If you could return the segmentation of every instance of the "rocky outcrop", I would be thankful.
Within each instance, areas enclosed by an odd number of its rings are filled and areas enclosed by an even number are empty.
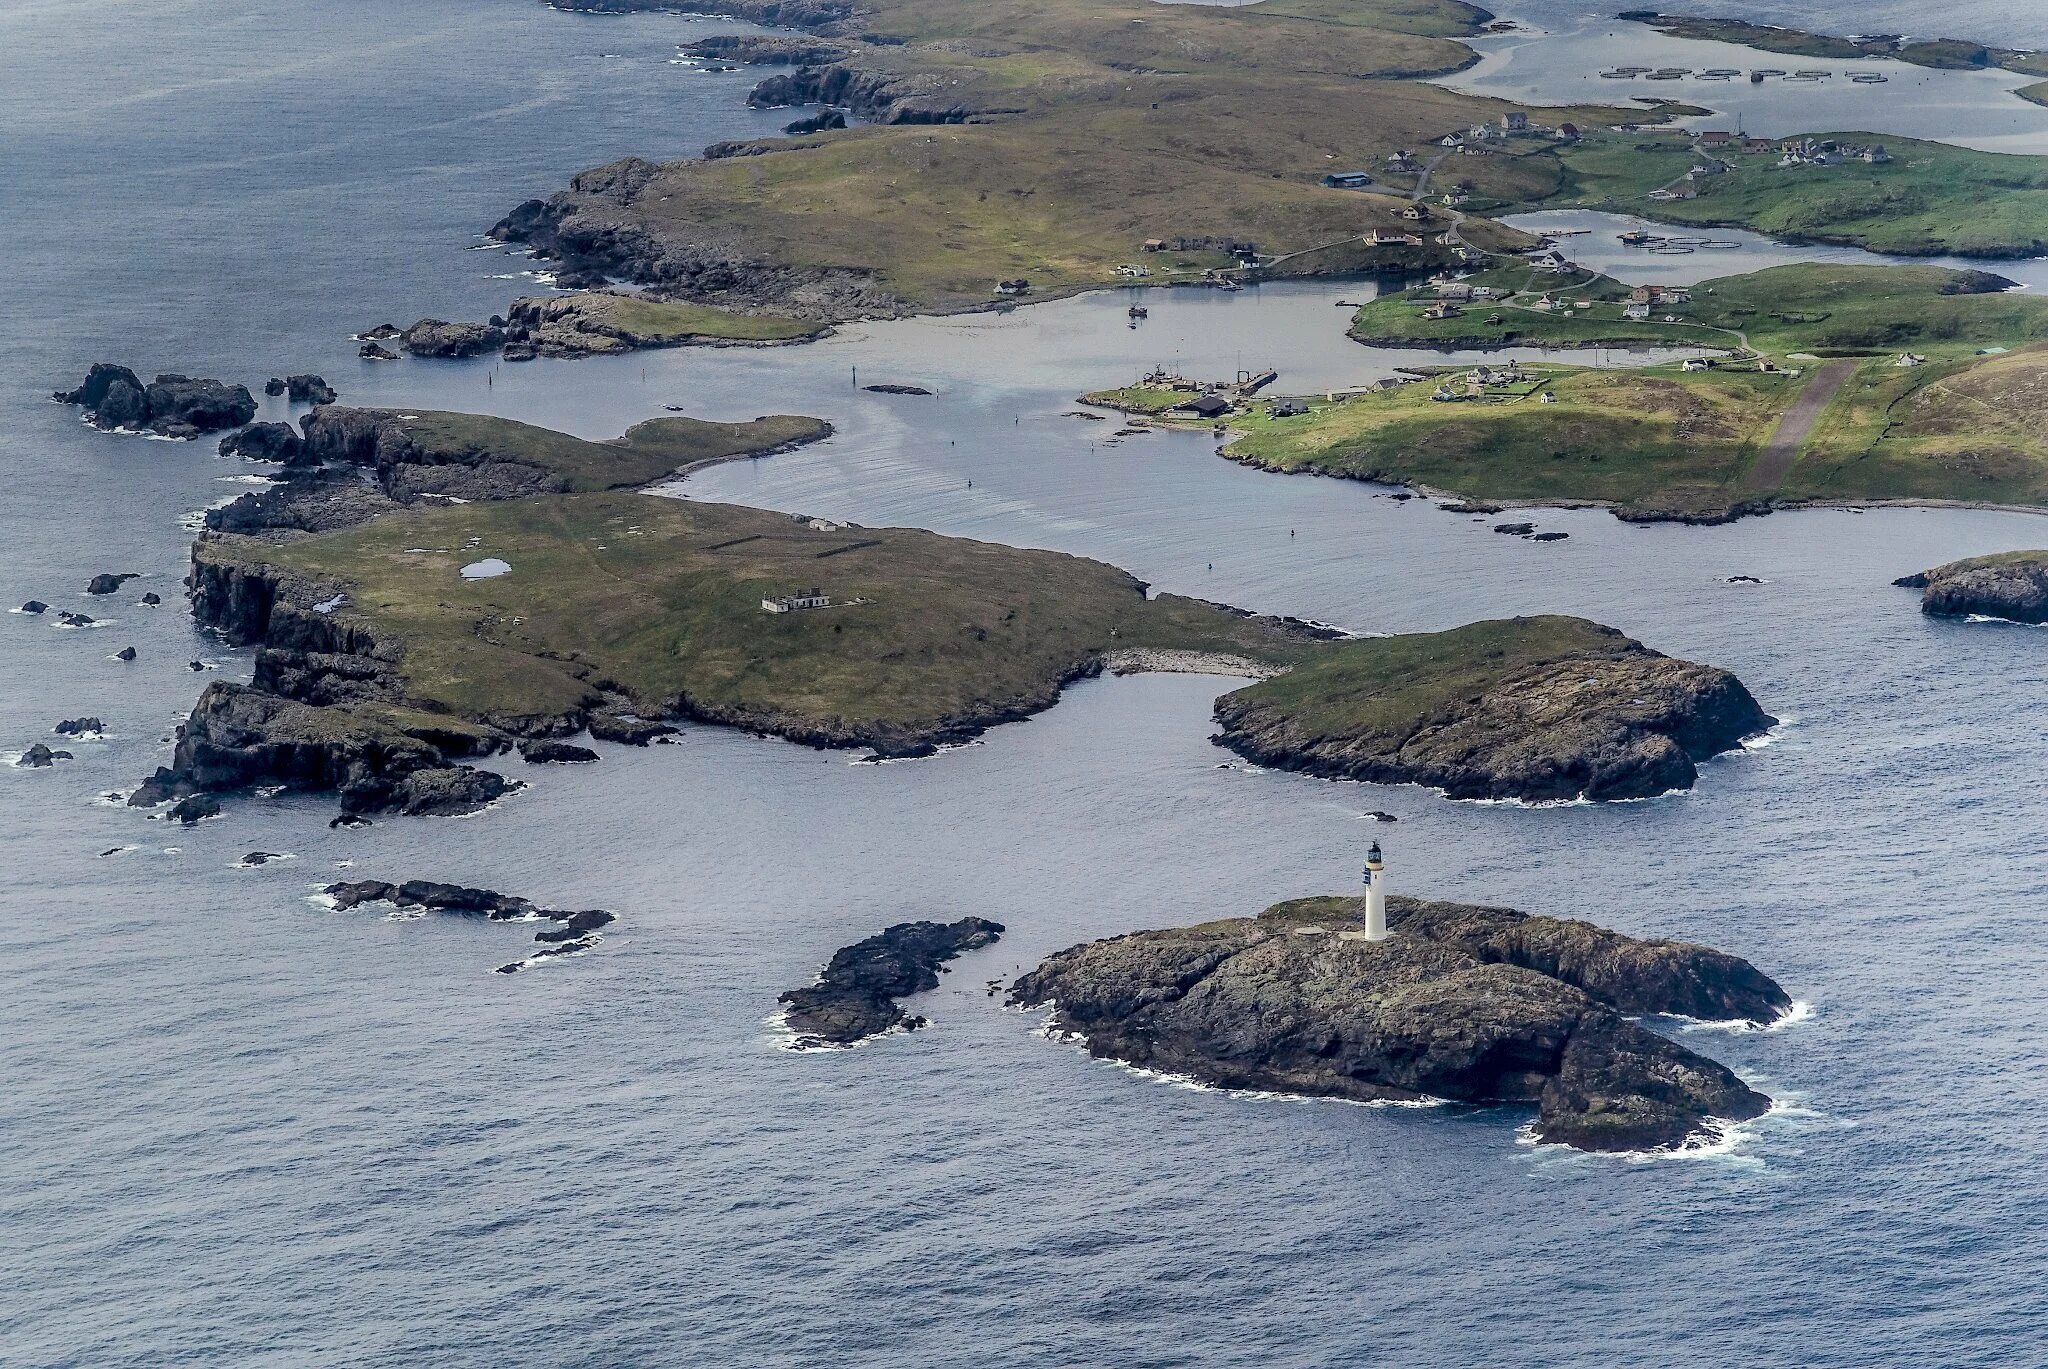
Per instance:
[[[303,473],[274,486],[244,494],[227,505],[206,511],[205,526],[209,532],[261,536],[274,540],[291,536],[331,531],[353,526],[403,506],[357,473]]]
[[[46,744],[38,742],[29,747],[15,762],[16,768],[29,768],[36,769],[52,767],[57,761],[74,759],[72,753],[64,750],[54,750]]]
[[[555,9],[590,13],[630,13],[653,12],[706,15],[736,19],[767,28],[787,28],[821,32],[850,20],[858,11],[852,0],[549,0]]]
[[[845,112],[835,109],[827,108],[812,116],[796,120],[784,126],[783,133],[793,136],[807,136],[821,132],[843,130],[848,126]]]
[[[665,326],[646,322],[647,314],[632,313],[631,304],[645,298],[620,291],[585,291],[576,293],[514,300],[507,311],[507,359],[518,349],[547,357],[578,357],[615,354],[632,350],[698,345],[731,346],[769,346],[810,340],[826,331],[821,327],[781,339],[737,339],[713,333],[691,333],[687,317]]]
[[[682,45],[681,50],[688,55],[752,65],[822,65],[842,61],[851,52],[848,47],[821,39],[796,35],[772,34],[768,35],[719,35]]]
[[[305,459],[305,450],[302,438],[289,424],[278,422],[265,422],[255,424],[230,434],[220,442],[219,453],[222,457],[285,465],[297,464]]]
[[[570,743],[544,739],[521,742],[517,747],[523,760],[530,764],[574,764],[591,763],[600,760],[600,755],[592,749]]]
[[[414,356],[442,358],[468,358],[499,350],[506,340],[503,328],[487,324],[451,322],[424,318],[405,331],[402,336],[405,350]]]
[[[985,114],[1004,112],[961,102],[956,93],[957,82],[932,72],[911,76],[842,64],[803,67],[763,78],[748,95],[748,105],[764,109],[816,104],[842,107],[873,124],[959,124]]]
[[[101,573],[92,577],[85,590],[88,595],[104,595],[118,592],[127,581],[141,577],[136,573]]]
[[[1921,608],[1925,614],[1950,617],[1979,616],[2030,624],[2048,623],[2048,550],[2009,553],[1954,562],[1896,580],[1894,585],[1923,590]]]
[[[926,921],[902,923],[836,952],[814,986],[782,993],[780,1001],[787,1005],[785,1020],[799,1047],[847,1046],[894,1028],[913,1030],[927,1025],[925,1018],[906,1014],[896,999],[935,988],[947,962],[967,951],[993,944],[1006,929],[1000,924],[974,916],[949,924]]]
[[[1219,743],[1259,764],[1334,778],[1430,786],[1455,799],[1620,800],[1691,788],[1700,763],[1775,725],[1736,676],[1725,670],[1663,656],[1609,628],[1575,619],[1519,619],[1475,624],[1446,633],[1348,643],[1280,678],[1225,695],[1215,704]]]
[[[598,931],[617,920],[611,912],[602,909],[560,910],[540,907],[526,899],[489,890],[416,879],[396,884],[373,880],[329,884],[322,892],[338,910],[350,910],[368,903],[387,903],[401,909],[479,917],[498,922],[548,921],[554,925],[536,933],[534,940],[541,948],[525,960],[499,966],[498,973],[512,973],[545,959],[580,953],[594,948],[602,939]]]
[[[189,438],[207,432],[242,426],[255,418],[256,403],[246,387],[208,379],[197,379],[174,373],[162,374],[145,386],[129,368],[107,363],[95,363],[79,387],[53,395],[58,401],[85,407],[90,423],[110,431],[145,431],[161,436]]]
[[[102,721],[98,716],[86,716],[62,721],[53,728],[53,734],[72,737],[82,737],[101,734],[105,730]]]
[[[635,204],[656,185],[663,168],[642,158],[628,158],[575,175],[568,190],[548,199],[523,202],[491,229],[492,238],[528,245],[537,255],[576,270],[595,270],[613,278],[642,282],[673,298],[702,301],[733,310],[761,309],[792,317],[830,322],[857,317],[889,317],[910,312],[900,299],[877,285],[869,271],[840,266],[802,266],[762,261],[743,240],[674,239],[653,232],[635,216]]]
[[[1359,900],[1323,897],[1278,905],[1265,915],[1134,934],[1077,946],[1051,957],[1012,987],[1013,1003],[1052,1006],[1054,1027],[1083,1039],[1092,1054],[1229,1088],[1351,1099],[1535,1105],[1537,1138],[1599,1152],[1671,1148],[1711,1133],[1716,1122],[1756,1118],[1770,1103],[1723,1066],[1625,1018],[1624,1013],[1683,1013],[1772,1023],[1791,1007],[1787,994],[1744,960],[1686,943],[1636,940],[1584,924],[1456,904],[1389,899],[1390,939],[1363,941]]]
[[[286,377],[272,377],[265,385],[265,393],[272,397],[286,397],[288,402],[318,405],[334,403],[338,397],[337,392],[316,374],[296,374]]]
[[[231,792],[266,786],[338,792],[344,812],[449,815],[472,812],[521,786],[491,772],[452,764],[444,748],[462,725],[405,725],[395,711],[323,707],[290,699],[254,687],[223,683],[209,685],[182,729],[171,766],[161,768],[128,799],[131,806],[152,806],[189,795]],[[483,732],[467,732],[479,749],[490,743]]]

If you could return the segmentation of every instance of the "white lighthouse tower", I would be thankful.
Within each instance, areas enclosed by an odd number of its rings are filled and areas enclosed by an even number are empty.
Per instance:
[[[1383,854],[1376,839],[1368,851],[1364,871],[1366,912],[1363,939],[1370,941],[1380,941],[1388,938],[1385,908],[1385,880]]]

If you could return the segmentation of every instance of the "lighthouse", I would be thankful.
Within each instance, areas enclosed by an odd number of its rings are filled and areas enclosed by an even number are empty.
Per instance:
[[[1365,894],[1365,925],[1363,939],[1370,941],[1385,940],[1389,935],[1386,924],[1385,903],[1385,881],[1383,857],[1379,844],[1375,840],[1369,849],[1364,870]]]

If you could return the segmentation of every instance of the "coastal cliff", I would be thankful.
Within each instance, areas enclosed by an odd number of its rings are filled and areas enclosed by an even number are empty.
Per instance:
[[[1770,1103],[1726,1068],[1632,1021],[1624,1014],[1667,1013],[1770,1024],[1790,1010],[1790,996],[1745,960],[1688,943],[1637,940],[1583,923],[1458,904],[1390,898],[1388,940],[1363,941],[1361,901],[1333,896],[1283,902],[1259,916],[1114,937],[1061,951],[1015,982],[1012,1003],[1051,1007],[1053,1029],[1079,1037],[1091,1054],[1224,1087],[1367,1101],[1445,1099],[1470,1103],[1535,1105],[1537,1138],[1596,1152],[1672,1148],[1711,1134],[1716,1122],[1756,1118]]]
[[[1441,633],[1366,639],[1336,646],[1288,674],[1226,695],[1217,701],[1218,742],[1259,764],[1333,778],[1431,786],[1456,799],[1636,799],[1694,785],[1698,762],[1731,749],[1774,724],[1738,679],[1725,670],[1663,656],[1613,629],[1571,617],[1538,617],[1480,622]]]
[[[2048,550],[2030,550],[1961,560],[1895,580],[1894,585],[1923,590],[1921,609],[1929,615],[1951,617],[1982,616],[2029,624],[2048,623]]]

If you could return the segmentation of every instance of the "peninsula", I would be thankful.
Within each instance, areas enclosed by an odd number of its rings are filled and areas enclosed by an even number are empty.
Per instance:
[[[1239,690],[1216,701],[1219,743],[1260,764],[1342,779],[1428,785],[1455,799],[1604,800],[1640,798],[1694,786],[1698,764],[1775,725],[1736,677],[1724,670],[1666,657],[1607,627],[1570,617],[1549,616],[1478,622],[1444,632],[1364,639],[1332,645],[1284,675]]]
[[[1810,503],[1940,502],[2048,505],[2048,440],[2032,417],[2048,358],[2048,304],[1985,273],[1938,268],[1792,265],[1683,288],[1623,288],[1604,278],[1546,285],[1505,269],[1478,278],[1492,297],[1473,302],[1471,280],[1417,288],[1375,300],[1358,312],[1353,335],[1376,345],[1440,348],[1681,344],[1724,349],[1722,355],[1623,370],[1512,364],[1419,370],[1406,381],[1332,399],[1232,401],[1217,418],[1181,419],[1168,407],[1193,396],[1158,394],[1159,420],[1224,424],[1232,434],[1221,454],[1260,469],[1374,480],[1493,503],[1606,504],[1624,519],[1711,522]],[[1154,397],[1140,390],[1089,395],[1088,400],[1144,407]]]
[[[2023,49],[1996,48],[1968,40],[1949,38],[1907,40],[1899,35],[1836,37],[1738,19],[1669,14],[1648,10],[1631,10],[1620,13],[1618,19],[1642,23],[1672,37],[1729,43],[1768,52],[1823,59],[1892,59],[1932,69],[1963,70],[2001,68],[2019,73],[2048,76],[2048,53]]]
[[[1578,921],[1531,916],[1511,910],[1396,898],[1386,900],[1387,938],[1369,941],[1363,899],[1323,896],[1280,903],[1260,915],[1116,937],[1063,950],[1015,982],[1011,1002],[1051,1008],[1053,1029],[1080,1038],[1091,1054],[1225,1088],[1366,1101],[1536,1105],[1535,1138],[1592,1151],[1668,1150],[1710,1136],[1718,1123],[1757,1118],[1771,1103],[1726,1068],[1627,1018],[1652,1013],[1769,1025],[1791,1010],[1789,995],[1745,960],[1688,943],[1637,940]]]

